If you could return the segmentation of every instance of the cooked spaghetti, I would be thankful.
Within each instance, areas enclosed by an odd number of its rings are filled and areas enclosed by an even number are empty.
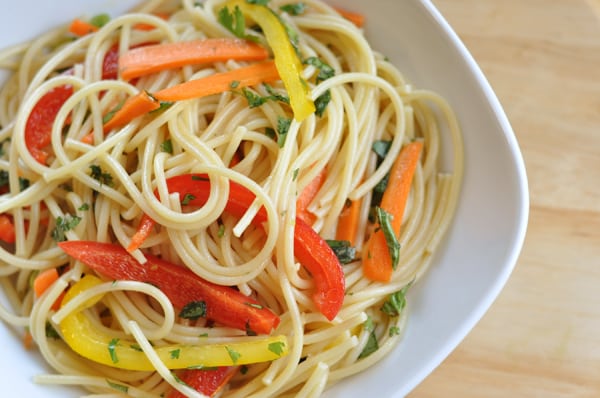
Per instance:
[[[318,396],[330,386],[377,363],[401,341],[408,314],[405,295],[429,267],[452,220],[459,193],[463,160],[460,131],[451,109],[437,93],[412,87],[389,61],[370,46],[355,15],[318,1],[182,1],[147,1],[126,15],[74,20],[24,44],[0,52],[0,64],[12,72],[0,91],[0,184],[0,282],[10,305],[0,307],[0,318],[23,334],[28,346],[36,346],[55,373],[35,376],[36,383],[75,385],[94,394],[122,394],[138,397],[223,395],[227,397]],[[442,150],[451,161],[447,171],[442,168]]]

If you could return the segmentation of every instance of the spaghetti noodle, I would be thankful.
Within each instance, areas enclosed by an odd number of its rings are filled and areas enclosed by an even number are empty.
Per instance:
[[[0,53],[0,63],[13,72],[0,91],[1,189],[0,204],[0,282],[10,305],[0,307],[0,318],[29,335],[55,373],[35,377],[38,383],[76,385],[96,394],[119,393],[137,397],[222,395],[228,397],[319,396],[326,388],[377,363],[399,343],[408,317],[404,294],[427,270],[451,221],[459,193],[462,170],[461,134],[451,108],[438,94],[412,87],[392,64],[372,48],[360,28],[332,7],[317,0],[255,2],[208,0],[154,1],[145,2],[125,15],[58,27],[38,38]],[[393,228],[393,211],[380,204],[387,191],[384,182],[399,183],[389,172],[404,150],[416,141],[420,148],[408,176],[406,204]],[[209,60],[188,58],[175,65],[172,43],[200,43],[205,47],[233,44],[246,58],[226,55]],[[365,271],[371,236],[385,232],[385,256],[398,257],[381,281]],[[56,279],[32,285],[41,271],[57,268]],[[152,53],[148,66],[126,70],[124,62],[137,62]],[[451,172],[441,170],[441,150],[451,154]]]

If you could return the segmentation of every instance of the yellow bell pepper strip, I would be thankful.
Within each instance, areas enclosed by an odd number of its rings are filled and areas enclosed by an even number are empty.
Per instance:
[[[58,244],[61,249],[74,258],[84,263],[97,272],[114,280],[126,280],[146,282],[158,287],[169,299],[175,308],[181,309],[181,314],[193,314],[196,318],[201,316],[227,326],[260,334],[268,334],[279,325],[280,318],[268,308],[262,305],[256,300],[243,294],[233,287],[215,284],[205,280],[194,273],[188,268],[171,263],[146,253],[146,263],[141,264],[120,245],[90,241],[67,241]]]
[[[265,5],[253,4],[243,1],[236,1],[231,3],[232,6],[237,7],[246,15],[253,19],[261,28],[270,47],[274,55],[274,59],[277,69],[287,91],[290,99],[290,103],[296,120],[300,122],[311,114],[315,112],[315,107],[313,102],[310,98],[309,88],[306,82],[302,79],[301,74],[303,68],[302,63],[298,57],[287,32],[278,15]]]
[[[289,352],[286,336],[281,335],[249,339],[238,342],[198,345],[191,345],[175,344],[157,347],[155,352],[168,369],[206,368],[211,367],[231,366],[271,361],[278,359]],[[59,325],[64,341],[78,354],[95,362],[121,369],[144,371],[153,371],[154,367],[145,354],[139,349],[136,341],[132,339],[119,339],[95,328],[91,321],[81,311],[101,300],[102,294],[87,301],[82,307],[66,316]],[[101,283],[100,279],[92,275],[86,275],[71,287],[67,292],[63,300],[62,306],[84,291]]]

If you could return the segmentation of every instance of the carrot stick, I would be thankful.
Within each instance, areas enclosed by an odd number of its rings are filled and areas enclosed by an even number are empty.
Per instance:
[[[154,220],[152,220],[148,215],[144,214],[137,229],[130,242],[127,248],[127,252],[132,252],[140,247],[150,234],[155,224]]]
[[[28,350],[32,348],[34,343],[32,334],[31,333],[28,329],[24,334],[22,340],[24,348]]]
[[[36,297],[40,297],[58,278],[59,276],[58,272],[56,268],[50,268],[40,272],[35,278],[33,282],[33,286],[34,292]]]
[[[314,178],[301,192],[296,201],[296,215],[309,225],[313,225],[315,217],[308,209],[308,207],[320,190],[326,178],[326,169],[324,168]]]
[[[127,80],[168,69],[178,68],[186,65],[221,62],[229,60],[246,61],[256,61],[266,59],[269,55],[268,51],[263,47],[255,43],[246,40],[235,38],[210,38],[201,40],[167,43],[145,46],[132,49],[123,54],[119,60],[119,70],[123,79]]]
[[[1,240],[7,243],[14,243],[16,238],[15,237],[15,227],[11,216],[4,214],[0,214],[0,240]]]
[[[418,164],[423,145],[419,140],[405,145],[391,168],[387,187],[382,197],[380,207],[392,216],[391,225],[395,235],[399,237],[404,212],[409,195],[415,170]],[[383,230],[379,227],[370,237],[365,246],[365,252],[363,256],[363,273],[369,280],[387,282],[391,279],[393,269],[391,256]]]
[[[363,14],[358,13],[354,12],[338,7],[334,7],[335,10],[342,16],[351,22],[358,27],[363,27],[365,22],[365,18]]]
[[[343,209],[339,217],[336,232],[336,240],[342,240],[350,242],[352,246],[356,246],[356,238],[361,206],[362,200],[359,199],[349,201],[348,205]]]
[[[146,91],[142,91],[137,94],[128,98],[125,102],[104,125],[103,128],[105,133],[113,129],[121,127],[128,123],[135,118],[143,115],[160,107],[160,103]]]
[[[99,28],[92,24],[83,20],[76,18],[71,23],[69,26],[69,32],[77,36],[84,36],[90,33],[96,32]]]
[[[139,23],[135,25],[134,24],[134,29],[144,31],[150,31],[155,29],[156,27],[155,25],[148,23]],[[170,16],[168,13],[156,13],[152,14],[164,20],[168,20]]]
[[[236,88],[241,88],[274,81],[279,79],[279,74],[273,61],[267,61],[221,73],[219,73],[195,80],[188,81],[159,91],[154,94],[154,97],[160,101],[167,101],[167,102],[197,98],[220,93]]]

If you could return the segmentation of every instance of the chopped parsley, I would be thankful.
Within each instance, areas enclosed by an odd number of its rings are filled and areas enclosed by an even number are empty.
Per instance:
[[[391,328],[390,326],[389,333],[388,331],[390,337],[397,336],[395,335],[400,335],[401,330],[400,329],[400,328],[396,326],[392,326]]]
[[[320,59],[320,58],[312,56],[304,60],[305,64],[313,66],[319,70],[319,72],[316,78],[316,82],[317,84],[334,76],[336,71],[329,65]]]
[[[77,209],[81,211],[85,211],[89,210],[90,207],[88,203],[84,203]]]
[[[192,301],[184,306],[179,313],[179,317],[186,319],[195,320],[201,317],[206,316],[206,302],[202,301]]]
[[[281,116],[278,116],[277,127],[277,133],[278,139],[277,141],[280,148],[284,146],[286,140],[287,134],[291,125],[292,119]]]
[[[406,305],[406,294],[411,284],[408,284],[400,290],[390,295],[384,303],[380,309],[383,312],[389,316],[399,316],[402,311]]]
[[[330,103],[331,99],[331,94],[330,90],[326,90],[325,92],[315,99],[314,103],[315,107],[315,112],[317,116],[322,117],[328,104]]]
[[[170,358],[173,359],[179,359],[181,349],[175,349],[170,351],[169,350]]]
[[[393,216],[383,209],[377,206],[376,210],[377,218],[384,235],[392,261],[392,267],[394,270],[398,267],[401,246],[393,229],[391,222]]]
[[[81,218],[77,216],[72,216],[67,214],[63,219],[63,217],[59,217],[56,219],[55,226],[51,233],[51,237],[57,242],[61,242],[66,240],[65,232],[73,229],[81,222]]]
[[[119,362],[119,360],[116,351],[116,347],[117,347],[119,343],[119,339],[117,338],[112,338],[108,344],[108,349],[111,360],[115,364]]]
[[[49,338],[56,339],[60,339],[60,335],[59,334],[54,327],[50,322],[46,322],[45,327],[45,336]]]
[[[298,2],[300,3],[293,3],[287,4],[280,6],[280,10],[294,16],[300,15],[304,13],[306,9],[306,5],[304,3]]]
[[[268,345],[268,350],[279,356],[280,356],[283,354],[285,346],[285,343],[283,342],[273,342]]]
[[[246,34],[246,30],[245,17],[237,4],[232,11],[231,13],[228,6],[223,7],[218,14],[218,20],[220,24],[237,37],[249,40],[256,42],[258,41],[258,36]]]
[[[90,170],[90,176],[96,180],[101,184],[99,185],[106,185],[111,187],[114,185],[113,178],[111,174],[107,172],[104,172],[100,166],[96,165],[91,165],[89,166]]]
[[[268,99],[267,97],[263,97],[246,88],[242,88],[242,94],[246,99],[250,108],[253,108],[258,107],[264,104]]]
[[[125,385],[113,382],[109,380],[106,380],[108,385],[112,388],[119,391],[124,393],[128,393],[128,391],[129,387]]]
[[[189,205],[192,200],[196,199],[195,195],[188,193],[186,193],[183,198],[181,202],[182,205]]]
[[[326,242],[332,249],[336,255],[341,264],[347,264],[353,261],[356,257],[356,249],[351,244],[351,242],[344,240],[326,240]]]
[[[263,86],[265,89],[269,94],[268,99],[281,102],[288,104],[290,103],[289,97],[288,97],[277,92],[271,85],[264,83],[263,82]]]
[[[110,15],[106,14],[107,13],[104,13],[93,16],[90,20],[89,23],[94,26],[100,28],[107,24],[110,20]]]
[[[161,151],[166,153],[173,154],[173,147],[172,140],[170,139],[166,139],[168,140],[163,141],[160,146]]]
[[[367,342],[358,357],[358,359],[361,359],[366,357],[370,355],[379,349],[378,341],[374,331],[371,331],[368,338]]]
[[[225,347],[227,351],[227,352],[233,363],[235,365],[241,356],[241,354],[233,349],[227,346]]]
[[[261,5],[266,6],[269,2],[269,0],[246,0],[247,3],[252,4]]]

